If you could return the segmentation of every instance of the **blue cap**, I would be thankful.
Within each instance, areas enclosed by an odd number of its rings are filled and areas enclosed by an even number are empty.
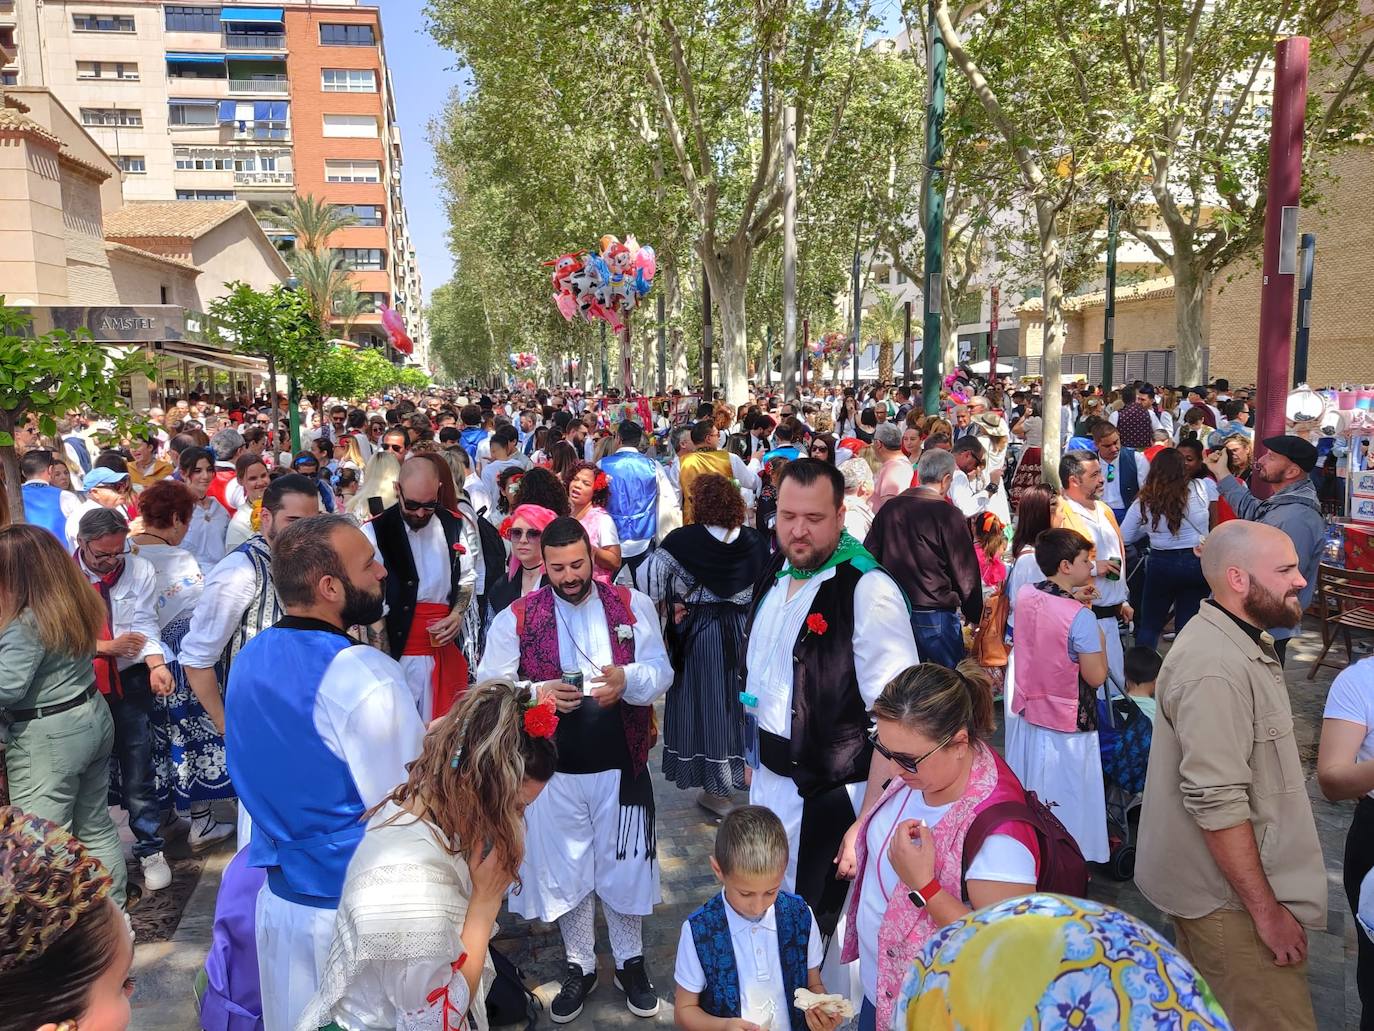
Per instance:
[[[82,481],[84,488],[88,490],[97,487],[113,485],[128,479],[128,474],[103,467],[96,467],[85,473]]]

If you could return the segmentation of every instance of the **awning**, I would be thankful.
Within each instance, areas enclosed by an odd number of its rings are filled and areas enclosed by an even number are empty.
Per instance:
[[[176,63],[223,64],[225,60],[225,55],[219,54],[180,52],[166,52],[166,58],[167,62]]]
[[[221,102],[211,98],[172,98],[168,100],[169,106],[180,106],[215,107]]]
[[[37,306],[21,309],[33,316],[28,332],[37,335],[58,329],[74,332],[85,329],[99,343],[149,342],[170,340],[183,341],[187,332],[186,322],[187,310],[179,306],[161,305],[134,305],[130,306]]]
[[[187,362],[194,366],[207,367],[233,372],[244,372],[266,376],[267,364],[264,359],[188,342],[173,343],[157,342],[150,345],[155,357]]]
[[[225,7],[221,9],[220,16],[222,22],[241,23],[282,23],[284,19],[282,8],[257,7]]]
[[[282,53],[253,53],[237,52],[225,55],[227,61],[234,62],[267,63],[272,62],[286,62],[286,55]]]

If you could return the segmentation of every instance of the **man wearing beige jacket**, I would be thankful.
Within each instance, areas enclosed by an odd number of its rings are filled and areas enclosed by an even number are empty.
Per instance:
[[[1302,619],[1298,596],[1305,584],[1292,543],[1284,533],[1272,527],[1238,520],[1222,525],[1205,540],[1201,566],[1214,595],[1180,633],[1161,670],[1157,692],[1158,707],[1141,816],[1136,881],[1143,894],[1174,921],[1179,948],[1203,974],[1237,1029],[1316,1029],[1307,980],[1307,931],[1324,929],[1327,917],[1327,877],[1295,740],[1287,687],[1267,627],[1294,626]]]

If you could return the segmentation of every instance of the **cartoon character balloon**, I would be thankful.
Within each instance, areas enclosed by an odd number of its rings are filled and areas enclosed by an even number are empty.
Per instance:
[[[607,233],[599,239],[595,247],[586,251],[571,252],[543,264],[553,268],[551,280],[554,291],[553,300],[560,314],[569,321],[580,315],[585,322],[604,321],[617,333],[623,328],[625,320],[651,288],[656,269],[656,254],[651,246],[639,244],[633,235],[624,240]]]

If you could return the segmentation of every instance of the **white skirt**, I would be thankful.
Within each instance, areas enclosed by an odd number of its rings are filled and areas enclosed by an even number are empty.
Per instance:
[[[1104,785],[1097,732],[1061,732],[1041,727],[1019,718],[1009,716],[1005,759],[1027,790],[1035,792],[1073,836],[1086,861],[1105,863],[1109,857]],[[1010,734],[1012,717],[1019,724],[1015,738]]]

